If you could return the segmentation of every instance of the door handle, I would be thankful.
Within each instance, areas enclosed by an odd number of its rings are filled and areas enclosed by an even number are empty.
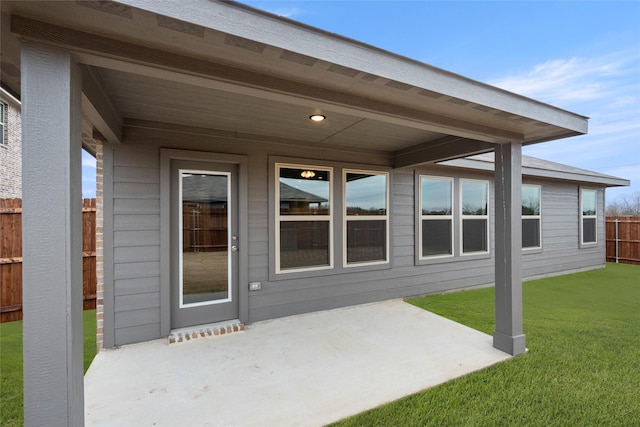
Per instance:
[[[231,246],[231,251],[233,252],[237,252],[238,250],[238,246],[234,245]]]

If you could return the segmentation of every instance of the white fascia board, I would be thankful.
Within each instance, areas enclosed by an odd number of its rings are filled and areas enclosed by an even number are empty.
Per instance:
[[[177,1],[137,0],[119,0],[120,3],[208,28],[259,42],[407,84],[496,109],[551,124],[583,134],[587,133],[587,118],[520,95],[515,94],[378,48],[234,2],[227,2],[204,0]]]
[[[561,171],[529,167],[522,165],[522,172],[523,176],[539,177],[560,180],[583,182],[604,185],[608,187],[625,186],[629,186],[631,181],[621,178],[600,174],[586,170],[582,173]],[[461,158],[443,162],[437,164],[444,166],[494,172],[494,163],[490,161]]]

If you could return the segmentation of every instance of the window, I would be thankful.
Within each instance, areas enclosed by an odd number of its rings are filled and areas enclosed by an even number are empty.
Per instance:
[[[5,103],[0,102],[0,145],[6,144],[5,135],[5,127],[6,111],[7,107]]]
[[[590,244],[597,244],[597,190],[591,190],[581,189],[581,221],[580,225],[581,243],[589,245]]]
[[[489,220],[488,211],[489,183],[484,181],[461,180],[461,206],[462,240],[462,253],[467,254],[488,253]]]
[[[331,168],[296,165],[276,164],[276,174],[278,181],[276,188],[276,199],[279,203],[279,207],[276,211],[276,273],[296,271],[303,271],[332,268],[333,264],[332,235],[332,193],[331,189],[332,173]]]
[[[344,217],[345,223],[344,230],[344,250],[345,266],[360,265],[364,263],[388,263],[388,173],[351,170],[344,169],[343,173],[344,193]]]
[[[541,187],[532,185],[522,185],[522,245],[523,249],[541,248]]]
[[[420,176],[420,213],[421,217],[419,226],[420,250],[420,258],[453,256],[453,209],[452,205],[453,195],[453,180],[449,178],[444,178]]]

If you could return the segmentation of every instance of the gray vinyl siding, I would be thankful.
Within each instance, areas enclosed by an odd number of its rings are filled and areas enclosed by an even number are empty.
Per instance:
[[[289,278],[285,275],[269,281],[273,266],[269,228],[269,157],[274,156],[307,159],[307,163],[314,164],[313,160],[362,164],[362,168],[388,167],[392,159],[381,154],[352,153],[315,147],[305,147],[128,128],[126,142],[113,148],[112,258],[114,263],[110,290],[113,297],[113,323],[104,327],[113,329],[114,345],[160,338],[162,312],[160,250],[160,147],[166,148],[248,155],[248,281],[262,281],[262,290],[248,293],[248,323],[278,317],[388,299],[426,294],[492,283],[494,279],[494,251],[493,174],[485,172],[433,166],[419,169],[399,169],[391,171],[390,263],[388,268],[365,270],[336,269],[335,273]],[[490,256],[460,257],[416,266],[415,173],[434,174],[456,178],[484,179],[490,181]],[[523,273],[525,277],[553,274],[563,271],[597,267],[604,264],[604,191],[600,187],[598,195],[598,245],[592,248],[579,249],[579,184],[551,180],[539,181],[525,177],[524,183],[542,185],[542,217],[543,247],[541,251],[523,254]],[[334,221],[341,221],[341,213],[337,212]],[[336,266],[343,261],[336,259]]]
[[[541,181],[535,182],[528,179],[526,182],[541,185],[542,191],[542,251],[537,253],[529,253],[525,251],[522,259],[523,277],[534,277],[548,275],[564,271],[585,269],[604,265],[605,261],[604,198],[604,189],[598,189],[597,205],[598,211],[597,242],[595,246],[580,248],[580,215],[579,194],[581,186],[576,183],[572,183],[553,181]]]
[[[159,155],[156,147],[132,147],[124,145],[113,147],[113,295],[115,340],[114,345],[118,345],[158,338],[160,334],[160,232],[159,187]]]

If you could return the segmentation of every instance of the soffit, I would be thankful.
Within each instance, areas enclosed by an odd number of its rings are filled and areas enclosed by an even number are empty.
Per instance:
[[[311,55],[294,43],[291,49],[226,32],[211,27],[229,25],[221,18],[207,27],[113,2],[56,2],[54,8],[50,2],[2,2],[3,11],[144,47],[200,60],[205,70],[208,64],[220,64],[207,78],[218,81],[204,86],[192,80],[156,75],[152,76],[133,67],[115,65],[109,55],[99,51],[96,56],[80,57],[96,66],[122,117],[250,133],[330,145],[372,149],[394,152],[451,135],[491,142],[515,142],[532,143],[586,132],[586,119],[524,98],[441,72],[461,84],[448,91],[436,91],[424,84],[419,86],[390,78],[383,68],[376,73],[366,72],[376,68],[359,65],[359,69],[348,66],[347,61],[333,62]],[[357,50],[365,58],[390,59],[375,49],[299,25],[297,29],[310,37],[323,37],[325,43],[319,51],[347,46]],[[3,80],[12,83],[15,91],[19,90],[19,79],[11,70],[19,68],[14,46],[8,46],[6,58],[3,42]],[[266,18],[262,13],[215,2],[210,7],[221,8],[247,19],[246,27],[259,27]],[[304,119],[317,109],[331,119],[317,127]],[[505,98],[508,110],[470,100]],[[467,85],[472,90],[477,86],[488,95],[461,95],[460,87]],[[290,26],[291,22],[276,22],[274,26]],[[434,73],[434,69],[424,66],[424,74]],[[156,2],[148,2],[146,7],[151,9]]]

